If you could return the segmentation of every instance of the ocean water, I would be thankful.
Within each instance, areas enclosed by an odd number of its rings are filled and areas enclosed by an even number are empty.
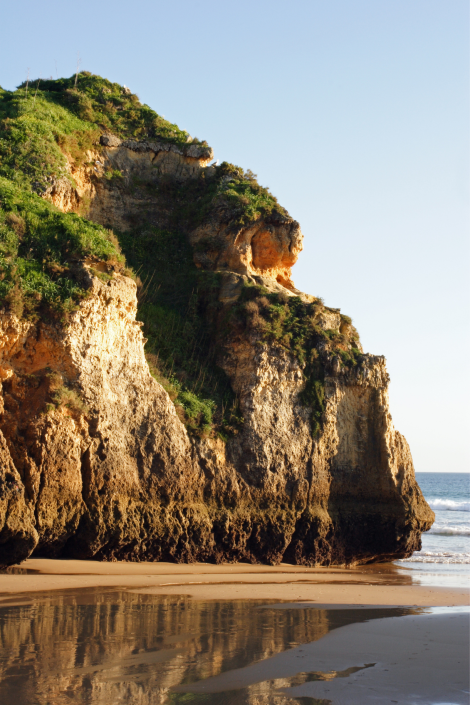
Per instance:
[[[412,557],[396,562],[400,565],[419,570],[422,574],[447,575],[447,580],[442,581],[448,584],[452,581],[452,575],[456,578],[470,575],[470,473],[430,473],[420,472],[415,474],[419,485],[428,503],[435,513],[436,519],[430,531],[423,534],[421,551],[414,553]],[[462,581],[458,580],[459,585]]]

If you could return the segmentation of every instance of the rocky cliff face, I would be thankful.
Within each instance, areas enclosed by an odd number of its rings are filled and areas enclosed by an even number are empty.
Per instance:
[[[0,427],[0,564],[11,564],[31,555],[138,560],[288,562],[311,565],[350,564],[403,558],[420,548],[420,533],[430,528],[434,517],[416,483],[410,451],[405,439],[393,428],[388,402],[388,379],[384,358],[364,354],[349,318],[295,289],[290,271],[302,248],[301,227],[276,205],[245,219],[237,209],[257,202],[238,173],[207,165],[212,153],[204,147],[173,148],[150,141],[122,140],[106,133],[78,167],[66,153],[72,178],[56,178],[42,195],[63,211],[86,212],[91,220],[122,233],[131,258],[141,233],[151,226],[158,232],[183,232],[196,268],[213,276],[210,303],[197,299],[198,315],[210,319],[212,365],[223,372],[237,405],[238,423],[224,426],[224,402],[218,413],[223,432],[195,431],[188,422],[188,407],[179,406],[150,373],[137,311],[136,285],[131,278],[93,259],[82,262],[82,277],[87,294],[65,324],[39,317],[25,320],[6,307],[0,315],[0,376],[2,384]],[[155,323],[145,323],[146,333],[155,337]],[[193,372],[182,368],[179,385]],[[193,202],[201,204],[196,215],[191,209]],[[256,199],[268,197],[255,189]]]

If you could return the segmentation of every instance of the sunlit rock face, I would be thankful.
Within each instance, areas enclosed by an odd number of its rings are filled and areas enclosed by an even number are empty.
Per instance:
[[[260,331],[221,333],[224,317],[237,302],[244,283],[260,284],[266,291],[312,301],[293,286],[291,270],[302,248],[303,237],[297,222],[280,214],[234,228],[221,208],[205,222],[187,233],[197,267],[220,274],[217,364],[224,370],[235,393],[243,420],[237,433],[226,439],[189,435],[165,389],[151,376],[144,354],[144,339],[137,319],[136,285],[130,278],[115,272],[101,279],[90,263],[86,263],[88,294],[65,327],[45,320],[24,322],[4,311],[0,317],[0,372],[2,384],[0,431],[0,565],[12,564],[31,554],[103,559],[209,561],[290,562],[311,565],[352,564],[401,558],[420,548],[420,534],[431,527],[433,516],[416,483],[410,451],[404,438],[393,427],[388,405],[388,379],[384,358],[364,354],[354,369],[343,368],[326,343],[317,351],[324,370],[324,407],[319,431],[311,428],[312,409],[301,399],[305,389],[305,364],[293,352],[272,341],[261,345]],[[167,193],[213,169],[206,164],[212,155],[160,150],[155,145],[108,141],[99,152],[89,154],[89,164],[72,169],[76,185],[59,181],[44,195],[64,210],[79,210],[101,224],[124,231],[149,222],[164,229],[176,217]],[[344,350],[351,346],[353,328],[335,310],[325,309],[318,315],[317,327],[342,336]],[[77,393],[84,407],[61,405],[48,409],[48,400],[55,387]],[[115,169],[122,175],[117,179],[106,177]],[[130,188],[136,180],[146,188]]]
[[[179,183],[196,178],[205,170],[213,153],[191,156],[190,147],[184,154],[160,149],[158,145],[131,141],[123,142],[106,138],[101,152],[90,150],[87,154],[87,165],[70,164],[70,171],[75,183],[75,187],[65,178],[57,180],[45,195],[63,212],[84,210],[89,218],[101,224],[121,230],[142,221],[142,211],[145,211],[145,218],[160,226],[168,225],[168,205],[158,191],[159,184],[170,179]],[[291,292],[295,289],[291,270],[303,248],[303,236],[298,223],[288,216],[275,215],[254,224],[234,230],[223,212],[219,212],[209,221],[191,231],[190,239],[195,248],[195,261],[198,266],[264,277],[280,284]],[[127,187],[136,180],[147,185],[147,191],[155,191],[151,195]],[[122,175],[118,184],[110,182],[105,175],[115,171]],[[204,248],[196,249],[201,242]]]
[[[191,242],[195,245],[204,244],[204,250],[196,252],[195,259],[197,265],[206,267],[210,265],[215,270],[227,270],[242,274],[260,277],[264,280],[276,282],[291,291],[295,291],[291,269],[296,262],[303,247],[303,236],[298,223],[287,217],[276,216],[255,225],[240,228],[234,233],[233,228],[217,220],[195,230],[191,235]],[[215,249],[206,249],[205,243],[217,243]]]

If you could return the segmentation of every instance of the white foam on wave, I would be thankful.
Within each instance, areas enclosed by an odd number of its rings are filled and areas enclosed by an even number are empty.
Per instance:
[[[470,564],[470,553],[464,552],[441,551],[441,552],[420,551],[415,553],[409,558],[400,560],[400,562],[437,564]]]
[[[437,535],[446,536],[470,536],[470,525],[466,524],[460,525],[451,525],[439,524],[435,523],[431,528],[428,533]]]
[[[448,499],[429,499],[427,501],[430,507],[435,510],[460,511],[470,512],[470,501],[456,501]]]

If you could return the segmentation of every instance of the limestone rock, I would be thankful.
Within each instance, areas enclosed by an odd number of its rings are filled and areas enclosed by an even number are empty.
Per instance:
[[[290,291],[295,289],[292,279],[291,269],[303,248],[303,236],[298,223],[290,218],[271,217],[246,227],[242,227],[234,234],[232,226],[224,224],[223,219],[212,221],[196,229],[191,235],[191,243],[198,248],[195,254],[195,263],[204,268],[219,270],[228,270],[242,274],[262,277],[277,282]]]
[[[319,433],[312,433],[311,409],[300,400],[306,384],[304,364],[290,351],[273,342],[261,345],[258,332],[230,336],[221,342],[218,363],[225,372],[236,395],[244,421],[238,433],[227,439],[190,437],[165,389],[151,375],[145,358],[143,333],[137,320],[136,284],[115,271],[106,282],[89,273],[89,293],[65,327],[45,321],[19,321],[11,313],[0,313],[0,565],[12,564],[31,554],[104,559],[207,561],[291,562],[310,565],[351,564],[404,558],[420,547],[420,534],[431,527],[434,516],[416,484],[410,451],[404,438],[394,429],[388,405],[388,378],[383,357],[361,355],[358,364],[349,371],[333,353],[327,335],[316,347],[324,369],[325,408]],[[64,211],[86,208],[89,219],[124,232],[139,227],[169,228],[179,214],[177,199],[171,209],[164,197],[166,187],[178,194],[183,186],[213,177],[219,167],[206,167],[213,153],[203,145],[126,140],[103,134],[100,153],[90,150],[81,167],[70,162],[70,174],[52,184],[45,195]],[[219,274],[218,304],[223,314],[235,304],[245,283],[261,285],[268,291],[310,302],[314,299],[294,288],[291,269],[302,249],[303,237],[298,222],[278,212],[235,228],[222,205],[188,232],[196,265]],[[339,311],[319,305],[316,326],[341,338],[346,353],[356,330]],[[57,389],[68,389],[78,401],[75,407],[61,404]]]
[[[103,146],[112,147],[119,147],[122,141],[117,137],[113,135],[109,134],[105,134],[100,137],[100,142]]]
[[[0,432],[0,568],[19,562],[29,555],[37,545],[38,535],[35,528],[34,513],[31,506],[29,506],[25,497],[25,487],[12,459],[4,436]]]
[[[233,345],[222,362],[238,395],[245,422],[241,433],[226,443],[220,440],[190,438],[165,390],[151,377],[143,352],[142,332],[136,321],[135,283],[116,273],[107,284],[93,277],[90,294],[64,330],[43,323],[25,324],[3,314],[1,336],[4,411],[0,419],[3,484],[0,506],[0,563],[11,563],[27,556],[37,546],[35,555],[167,560],[244,560],[277,563],[283,560],[306,564],[355,563],[407,556],[420,545],[420,533],[431,525],[433,516],[415,481],[411,457],[405,439],[393,429],[388,407],[388,377],[383,359],[365,355],[363,365],[348,377],[328,377],[326,420],[320,437],[312,439],[308,408],[298,402],[304,382],[301,366],[290,353],[274,345],[253,355],[253,342],[245,340]],[[46,406],[50,368],[79,393],[88,408],[86,414]]]

